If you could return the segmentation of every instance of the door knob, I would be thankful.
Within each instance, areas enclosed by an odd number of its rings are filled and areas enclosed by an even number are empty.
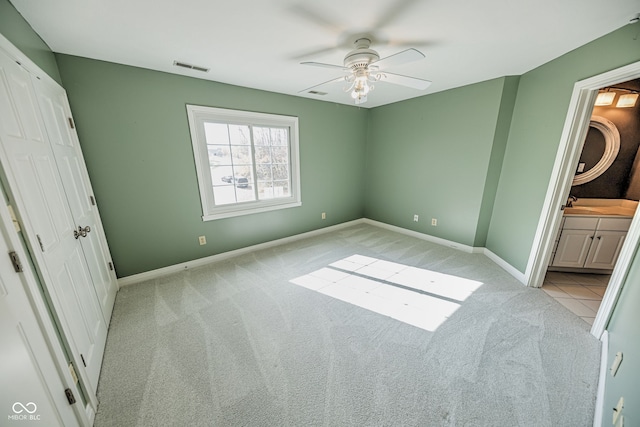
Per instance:
[[[87,235],[91,230],[89,226],[84,227],[84,228],[80,226],[79,225],[77,230],[74,230],[74,235],[75,239],[78,239],[80,237],[86,237]]]

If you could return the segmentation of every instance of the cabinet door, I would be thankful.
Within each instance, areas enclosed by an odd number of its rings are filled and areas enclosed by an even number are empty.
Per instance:
[[[627,232],[623,231],[597,231],[595,237],[588,254],[585,264],[585,268],[613,269],[625,239]]]
[[[556,253],[552,265],[560,267],[569,267],[582,268],[588,255],[594,234],[594,230],[570,230],[564,229],[561,234]]]

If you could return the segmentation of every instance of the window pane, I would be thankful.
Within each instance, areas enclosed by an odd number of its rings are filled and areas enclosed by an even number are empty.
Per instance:
[[[258,182],[258,192],[260,200],[272,199],[277,198],[290,197],[288,181],[272,181],[268,182]]]
[[[274,190],[275,194],[280,195],[277,197],[288,197],[292,194],[290,194],[290,190],[289,181],[274,181]]]
[[[255,156],[256,162],[257,164],[264,163],[268,164],[272,162],[271,155],[271,147],[257,146],[258,147],[255,147],[256,158]]]
[[[273,173],[273,179],[276,180],[288,180],[289,178],[289,173],[288,166],[286,165],[274,165],[272,169]]]
[[[213,188],[214,197],[217,205],[221,205],[232,204],[237,202],[235,193],[235,189],[233,185],[220,186],[214,185]]]
[[[273,162],[276,163],[288,163],[289,161],[289,154],[288,147],[284,146],[285,147],[273,147],[272,150],[272,154]]]
[[[254,145],[257,147],[262,146],[266,146],[270,145],[269,142],[269,128],[261,127],[254,127],[253,129],[254,141]]]
[[[230,138],[230,143],[233,145],[250,145],[250,131],[248,126],[244,125],[228,125]]]
[[[270,165],[260,164],[259,163],[256,167],[257,174],[258,178],[258,181],[270,181],[274,178],[272,178],[272,173]]]
[[[205,122],[204,126],[206,141],[207,144],[214,144],[229,145],[229,138],[228,127],[226,124],[218,123]]]
[[[271,128],[271,146],[288,146],[289,142],[287,129],[283,128]]]
[[[233,184],[233,168],[230,166],[226,166],[212,165],[210,169],[211,173],[212,183],[214,186],[228,184]]]

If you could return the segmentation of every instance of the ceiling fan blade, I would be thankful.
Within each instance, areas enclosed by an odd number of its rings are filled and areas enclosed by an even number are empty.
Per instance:
[[[326,47],[318,48],[314,50],[309,50],[302,52],[297,53],[291,56],[291,59],[298,60],[315,57],[337,50],[341,47],[337,46],[328,46]]]
[[[337,24],[335,20],[319,11],[310,7],[311,6],[300,3],[289,6],[289,10],[302,18],[319,26],[325,28],[334,33],[339,33],[344,30],[341,25]]]
[[[391,47],[403,48],[429,48],[436,47],[442,44],[441,42],[434,39],[428,39],[430,40],[422,39],[395,39],[391,38],[386,44]]]
[[[342,77],[335,78],[331,80],[318,84],[300,91],[297,93],[305,93],[313,89],[329,84],[340,82],[345,80],[345,76],[340,76]]]
[[[384,28],[390,24],[400,15],[412,6],[413,4],[418,2],[420,0],[397,0],[394,4],[390,5],[390,7],[381,14],[379,19],[372,28],[379,29]]]
[[[326,68],[339,69],[345,71],[349,71],[349,69],[343,66],[336,65],[316,62],[301,62],[302,65],[308,65]]]
[[[425,58],[424,54],[416,49],[410,48],[379,60],[371,63],[370,65],[374,65],[381,69],[403,64]]]
[[[420,90],[424,90],[431,85],[431,81],[392,73],[384,72],[380,74],[380,81],[404,86]]]

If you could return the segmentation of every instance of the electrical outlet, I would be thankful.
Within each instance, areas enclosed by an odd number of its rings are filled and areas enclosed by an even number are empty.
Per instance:
[[[199,239],[199,244],[202,245],[206,245],[206,237],[204,236],[199,236],[198,241]]]
[[[324,212],[322,212],[321,217],[322,220],[325,220],[326,218],[326,213]]]
[[[436,218],[432,218],[431,223],[432,226],[437,226],[437,220]]]
[[[415,214],[413,218],[413,219],[414,222],[418,222],[419,218],[419,215],[417,214]]]

